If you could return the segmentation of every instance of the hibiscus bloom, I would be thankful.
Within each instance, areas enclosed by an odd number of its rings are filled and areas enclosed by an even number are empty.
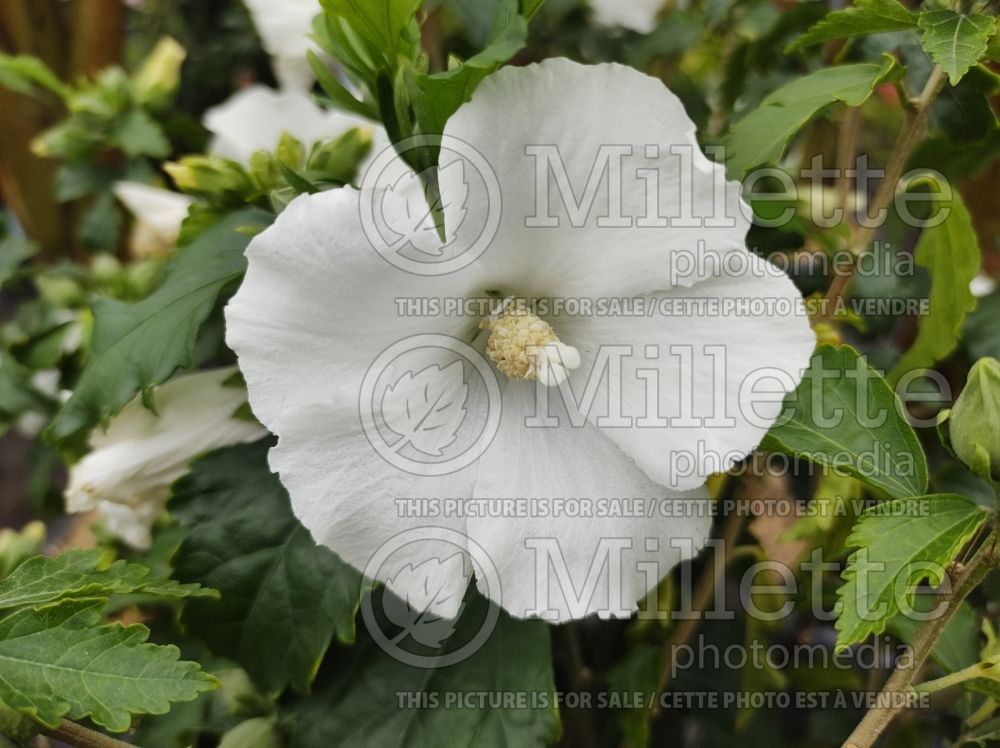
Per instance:
[[[158,415],[147,409],[138,397],[128,403],[103,432],[95,431],[90,442],[91,452],[71,467],[65,494],[67,512],[82,512],[98,509],[104,517],[106,528],[131,546],[145,548],[151,543],[150,530],[155,519],[163,510],[171,484],[185,473],[190,462],[199,455],[210,450],[261,438],[266,432],[252,419],[238,417],[237,411],[246,404],[246,391],[240,386],[230,386],[225,383],[236,373],[236,368],[229,367],[180,376],[156,388],[154,394]]]
[[[136,219],[129,241],[131,253],[136,258],[168,256],[174,249],[183,222],[194,199],[190,196],[138,182],[125,181],[114,184],[114,194]]]
[[[567,620],[596,612],[603,616],[627,616],[673,565],[697,552],[710,532],[704,480],[750,453],[780,414],[783,396],[797,385],[815,342],[793,282],[744,247],[749,212],[721,167],[703,156],[681,102],[659,81],[623,66],[551,60],[524,68],[506,68],[488,77],[446,125],[445,140],[476,152],[468,157],[441,149],[439,176],[447,244],[438,253],[463,261],[446,273],[405,272],[361,215],[377,204],[385,225],[403,227],[414,211],[398,192],[340,189],[296,199],[249,247],[245,282],[227,307],[227,342],[237,351],[254,412],[280,440],[268,459],[290,494],[295,513],[318,541],[408,600],[422,600],[435,615],[456,616],[471,569],[490,564],[500,585],[476,579],[481,591],[515,615]],[[408,543],[373,570],[372,558],[416,527],[467,539],[465,575],[428,545]],[[489,309],[463,303],[451,314],[407,312],[412,300],[486,300]],[[599,301],[616,299],[640,302],[654,314],[602,314]],[[446,464],[417,460],[461,447],[461,455]],[[590,191],[592,210],[571,208],[566,200]],[[585,302],[579,314],[557,314],[559,301]],[[465,438],[459,425],[479,423],[486,438]],[[385,430],[404,435],[387,450],[376,444]],[[485,250],[462,254],[479,241],[485,225],[492,229]],[[555,152],[566,157],[565,174],[541,156]],[[584,500],[580,513],[558,511],[567,498]],[[493,171],[479,182],[467,177],[482,162]],[[642,514],[625,509],[628,496],[644,502]],[[469,369],[454,365],[455,353],[474,363]],[[611,144],[621,160],[600,160]],[[767,387],[746,387],[765,371]],[[373,402],[382,410],[377,419],[366,410]],[[407,507],[430,507],[417,517]],[[591,176],[606,177],[585,190]],[[603,394],[586,396],[595,383]]]

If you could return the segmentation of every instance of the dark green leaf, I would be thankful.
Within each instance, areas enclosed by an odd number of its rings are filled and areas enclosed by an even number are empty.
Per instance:
[[[403,664],[385,653],[363,630],[355,647],[336,653],[335,672],[324,673],[313,694],[296,705],[288,714],[289,748],[333,748],[363,745],[432,748],[451,748],[462,745],[525,748],[548,745],[556,738],[558,731],[548,625],[538,620],[514,620],[501,611],[496,627],[481,647],[465,661],[442,668],[424,668]],[[470,641],[489,603],[473,592],[453,635],[452,640]],[[477,709],[476,698],[523,694],[524,704],[487,704]],[[463,707],[444,703],[446,698],[471,700]],[[441,651],[451,651],[447,641]]]
[[[292,513],[288,496],[279,480],[268,469],[266,457],[268,441],[216,451],[195,463],[190,474],[177,483],[170,509],[191,530],[174,557],[175,577],[184,582],[198,582],[221,591],[220,600],[190,600],[182,613],[186,628],[203,639],[216,653],[237,660],[265,692],[278,693],[289,683],[301,691],[307,691],[322,657],[334,636],[343,641],[354,641],[354,617],[364,586],[360,575],[325,547],[317,546]]]

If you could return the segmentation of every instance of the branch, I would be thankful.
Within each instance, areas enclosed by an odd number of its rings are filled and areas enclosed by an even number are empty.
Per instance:
[[[931,106],[947,81],[947,77],[941,66],[936,65],[919,97],[907,113],[906,120],[899,134],[886,168],[885,175],[870,205],[868,216],[877,216],[888,209],[894,198],[897,185],[911,153],[923,137],[925,124]],[[859,230],[853,240],[853,261],[847,271],[835,276],[827,292],[821,318],[828,319],[833,317],[837,302],[847,290],[855,272],[860,254],[866,250],[874,237],[877,228],[871,220]]]
[[[924,622],[917,631],[904,657],[911,661],[908,667],[897,667],[881,691],[874,706],[868,711],[862,721],[847,739],[841,748],[872,748],[879,737],[898,714],[906,709],[910,699],[900,697],[914,695],[912,683],[929,656],[934,645],[959,608],[962,602],[989,572],[995,560],[996,535],[991,535],[979,549],[970,562],[949,575],[952,579],[951,593],[941,595],[948,607],[942,615]]]
[[[63,720],[56,728],[42,730],[43,734],[57,739],[76,748],[135,748],[129,744],[71,721]]]

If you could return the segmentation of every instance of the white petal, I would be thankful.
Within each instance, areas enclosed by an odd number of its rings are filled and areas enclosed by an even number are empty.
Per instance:
[[[649,480],[631,459],[594,426],[547,428],[529,428],[524,421],[534,410],[535,383],[510,381],[504,389],[502,425],[492,446],[480,462],[475,492],[476,499],[527,499],[537,501],[536,510],[520,518],[513,512],[485,513],[489,516],[469,518],[468,536],[486,551],[499,572],[501,590],[481,589],[515,617],[540,616],[554,622],[571,620],[595,613],[605,617],[628,617],[639,602],[675,564],[697,552],[708,538],[712,511],[705,489],[683,494],[669,491]],[[597,516],[602,510],[612,514],[617,506],[626,516]],[[549,506],[549,516],[542,516],[541,506]]]
[[[574,401],[581,402],[590,371],[604,372],[604,362],[597,364],[600,350],[614,353],[610,346],[626,346],[621,377],[604,375],[588,416],[657,483],[682,491],[698,486],[712,473],[724,471],[755,448],[781,412],[783,396],[796,387],[815,347],[815,337],[805,313],[802,297],[790,279],[764,260],[747,251],[743,273],[705,281],[692,288],[656,293],[642,301],[654,305],[654,313],[644,316],[566,317],[551,320],[561,338],[581,351],[582,365],[570,375]],[[603,418],[620,414],[630,420],[625,428]],[[665,304],[695,303],[691,309],[663,309]],[[616,414],[608,404],[622,403]],[[655,416],[666,418],[666,424],[651,419]]]
[[[459,140],[478,151],[495,174],[500,197],[488,194],[491,177],[473,178],[479,161],[444,142],[439,172],[446,224],[451,232],[457,229],[460,244],[470,246],[492,217],[499,217],[499,233],[480,258],[500,292],[522,296],[592,297],[649,291],[692,283],[711,274],[704,266],[687,271],[688,260],[705,253],[742,252],[749,223],[741,206],[739,183],[726,181],[723,167],[709,161],[696,145],[695,128],[679,100],[661,81],[616,63],[588,66],[553,58],[535,66],[505,68],[489,76],[447,123],[445,135]],[[574,195],[560,196],[552,170],[537,149],[557,149]],[[606,166],[620,161],[608,148],[625,148],[633,155],[621,157],[621,180],[606,179]],[[597,192],[589,213],[584,191],[590,177]],[[544,203],[545,185],[549,184],[549,205],[536,210],[536,199]],[[671,218],[669,227],[642,224]],[[558,221],[557,228],[536,225],[551,218]],[[459,158],[466,169],[447,168]],[[574,217],[566,202],[581,207]],[[536,160],[543,170],[536,181]]]
[[[137,182],[119,182],[114,185],[114,194],[136,218],[138,231],[137,241],[140,254],[155,254],[162,251],[172,249],[175,244],[183,222],[194,199],[189,196]]]
[[[253,85],[239,92],[222,104],[205,113],[204,124],[215,135],[209,150],[215,155],[243,163],[247,162],[252,154],[259,150],[274,151],[283,133],[287,132],[302,142],[307,150],[318,141],[335,138],[352,128],[374,129],[373,123],[342,113],[324,110],[314,103],[307,93],[297,90],[277,91],[261,85]]]
[[[131,547],[142,550],[148,549],[152,543],[151,529],[156,519],[164,509],[164,499],[147,501],[134,507],[108,501],[99,502],[98,510],[102,517],[105,529]]]
[[[322,11],[317,0],[245,0],[265,49],[273,57],[275,73],[283,87],[305,90],[311,86],[314,79],[306,58],[308,50],[318,51],[315,44],[308,38],[311,32],[313,18]]]
[[[657,13],[664,7],[664,0],[590,0],[596,22],[604,26],[619,26],[642,33],[650,33],[656,26]]]
[[[73,512],[90,510],[104,500],[136,507],[148,501],[161,500],[167,496],[170,484],[185,473],[192,458],[212,449],[261,438],[267,432],[257,423],[234,417],[237,409],[247,401],[242,387],[225,387],[222,383],[236,372],[235,368],[224,368],[179,377],[157,388],[154,394],[159,417],[146,409],[139,398],[132,400],[111,422],[106,432],[94,434],[91,439],[92,451],[71,468],[66,493],[67,510]]]
[[[479,318],[423,314],[405,309],[407,299],[461,299],[486,288],[471,268],[446,276],[418,277],[392,266],[375,250],[359,219],[361,193],[350,187],[295,199],[269,228],[253,239],[247,251],[249,266],[243,284],[226,309],[227,343],[237,352],[241,369],[247,380],[253,412],[274,432],[281,414],[305,406],[329,404],[341,390],[356,399],[365,373],[381,353],[394,344],[418,334],[437,334],[463,338]],[[406,215],[406,202],[399,196],[387,193],[383,204],[387,216]]]
[[[432,517],[419,511],[419,500],[459,500],[471,495],[475,467],[438,477],[415,476],[389,463],[372,448],[359,421],[357,402],[348,400],[340,404],[312,407],[286,413],[278,425],[280,440],[269,456],[270,465],[290,494],[293,511],[317,542],[334,550],[345,561],[383,583],[404,600],[422,600],[421,585],[436,592],[424,602],[431,613],[451,619],[457,616],[470,574],[455,574],[451,559],[460,552],[466,569],[472,569],[464,544],[464,518],[442,514]],[[459,538],[458,544],[441,538],[442,531],[449,537]],[[405,533],[416,536],[413,542],[407,542]]]

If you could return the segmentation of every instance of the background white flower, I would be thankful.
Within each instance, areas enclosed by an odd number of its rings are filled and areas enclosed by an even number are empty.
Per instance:
[[[227,342],[237,351],[254,410],[279,440],[269,459],[290,493],[295,512],[315,538],[361,569],[376,549],[421,521],[398,514],[396,501],[407,498],[630,497],[664,500],[678,506],[677,516],[563,517],[438,517],[424,522],[462,533],[490,555],[503,589],[480,589],[518,617],[536,609],[535,553],[525,542],[532,537],[558,540],[572,579],[583,582],[607,538],[627,538],[621,579],[610,579],[579,607],[566,600],[551,607],[558,621],[598,612],[621,615],[620,600],[633,607],[669,568],[701,547],[709,532],[709,513],[692,511],[692,502],[707,499],[703,479],[754,449],[780,411],[782,395],[796,386],[815,343],[796,286],[743,246],[748,223],[740,208],[739,187],[698,150],[695,128],[678,99],[657,80],[620,65],[585,66],[560,59],[525,68],[506,68],[491,76],[449,121],[445,133],[475,148],[494,169],[503,197],[498,233],[481,258],[459,271],[439,276],[416,276],[385,264],[360,223],[358,191],[343,189],[297,199],[248,249],[249,268],[244,284],[227,308]],[[574,391],[580,393],[602,344],[630,344],[638,354],[624,362],[621,382],[608,380],[608,396],[621,399],[632,413],[644,411],[648,373],[655,370],[660,408],[674,419],[689,402],[701,414],[715,407],[713,387],[719,387],[731,426],[605,428],[599,405],[574,429],[565,410],[560,428],[525,428],[535,405],[538,372],[501,363],[502,417],[496,437],[475,463],[436,478],[401,471],[375,453],[359,421],[358,397],[367,369],[388,346],[410,336],[433,333],[471,340],[483,351],[496,331],[479,316],[399,316],[397,298],[481,298],[489,291],[519,299],[559,298],[727,299],[765,299],[781,302],[754,316],[723,306],[682,317],[569,317],[530,321],[530,333],[553,343],[546,322],[559,341],[578,352],[580,361],[565,362]],[[623,158],[621,192],[602,183],[593,205],[620,198],[626,216],[645,216],[648,184],[636,167],[659,171],[661,207],[689,203],[693,215],[710,215],[721,194],[731,226],[660,227],[599,226],[594,214],[580,226],[563,213],[556,225],[542,229],[525,226],[536,210],[536,163],[525,152],[529,144],[557,144],[573,185],[584,184],[602,145],[635,145],[635,159]],[[467,246],[491,206],[484,191],[458,181],[470,169],[450,169],[443,159],[439,172],[445,223],[460,246]],[[701,252],[700,240],[718,256],[739,259],[742,272],[722,275],[704,268],[679,284],[669,269],[681,254]],[[675,344],[724,348],[728,360],[721,372],[711,356],[696,357],[693,374],[665,352]],[[425,580],[446,602],[436,614],[455,616],[466,578]],[[426,561],[426,551],[415,546],[379,569],[378,579],[392,586],[402,569]],[[748,375],[766,366],[781,375],[766,393],[741,391]],[[701,442],[724,461],[699,458],[686,474],[672,458]],[[463,401],[473,419],[489,402],[481,386],[460,382],[470,390]],[[682,185],[670,146],[691,148],[690,182]],[[387,224],[406,213],[405,199],[387,192],[381,202]],[[453,400],[442,380],[441,401]],[[654,158],[646,146],[661,146]]]
[[[207,111],[203,123],[214,135],[209,149],[212,154],[246,164],[254,152],[261,150],[274,151],[283,133],[288,133],[303,143],[307,151],[318,141],[332,139],[353,128],[362,128],[373,132],[374,139],[373,154],[390,144],[382,127],[361,118],[320,108],[306,93],[295,90],[276,91],[263,85],[253,85],[237,93],[222,104]]]
[[[90,441],[91,452],[71,468],[65,495],[67,512],[82,512],[98,508],[106,515],[109,529],[131,545],[142,547],[148,544],[150,525],[163,508],[171,484],[185,473],[188,465],[197,456],[212,449],[262,438],[267,433],[257,422],[236,416],[237,410],[246,403],[246,392],[241,386],[224,385],[237,371],[233,366],[181,376],[156,388],[154,395],[159,416],[146,409],[138,397],[125,406],[111,421],[106,431],[94,433]]]
[[[601,25],[610,27],[618,26],[641,33],[649,33],[656,27],[658,14],[663,8],[665,4],[664,0],[590,0],[595,20]]]
[[[271,57],[275,74],[282,88],[305,90],[312,85],[314,78],[306,56],[308,50],[320,51],[308,37],[311,32],[313,18],[322,11],[317,0],[244,0],[265,49]]]
[[[114,184],[114,194],[136,219],[130,239],[130,249],[134,257],[161,257],[170,254],[174,248],[183,222],[194,199],[189,196],[143,183],[126,181]]]

